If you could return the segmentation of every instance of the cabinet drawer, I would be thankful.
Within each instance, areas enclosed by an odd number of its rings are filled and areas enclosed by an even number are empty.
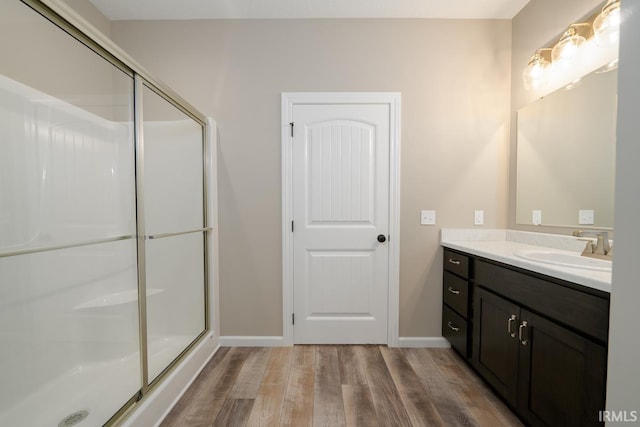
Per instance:
[[[445,248],[443,259],[443,268],[464,278],[469,278],[469,257],[452,251]]]
[[[467,321],[448,307],[449,306],[443,305],[442,330],[443,337],[447,339],[451,344],[452,347],[456,350],[464,357],[468,357],[467,348]]]
[[[489,289],[521,305],[577,330],[602,342],[606,342],[608,337],[609,300],[558,283],[494,264],[478,260],[475,264],[475,284]]]
[[[443,299],[444,303],[454,310],[464,318],[466,319],[468,315],[468,283],[469,282],[446,271],[443,274]]]

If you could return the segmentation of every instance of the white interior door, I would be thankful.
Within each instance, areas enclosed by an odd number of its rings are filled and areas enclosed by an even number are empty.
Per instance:
[[[389,275],[389,182],[390,108],[388,104],[295,104],[292,113],[294,125],[292,155],[293,218],[294,222],[293,243],[294,343],[336,344],[359,343],[387,343],[387,330]]]

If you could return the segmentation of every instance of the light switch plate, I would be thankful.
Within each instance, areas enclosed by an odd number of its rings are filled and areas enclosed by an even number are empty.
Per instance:
[[[593,225],[594,223],[594,210],[579,210],[579,224],[582,225]]]
[[[434,210],[422,210],[421,213],[421,225],[435,225],[436,223],[436,211]]]
[[[541,225],[542,223],[542,210],[533,210],[532,213],[532,224],[535,225]]]
[[[474,224],[477,225],[483,225],[484,223],[484,211],[482,210],[475,210],[474,213]]]

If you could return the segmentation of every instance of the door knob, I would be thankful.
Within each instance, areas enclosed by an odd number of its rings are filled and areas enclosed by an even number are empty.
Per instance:
[[[386,241],[386,236],[383,234],[379,234],[377,237],[378,242],[383,243]]]

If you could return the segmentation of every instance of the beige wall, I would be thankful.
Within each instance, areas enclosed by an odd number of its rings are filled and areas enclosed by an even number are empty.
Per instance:
[[[88,0],[62,0],[71,7],[86,20],[104,34],[109,37],[111,36],[111,21],[105,16]]]
[[[132,120],[132,107],[133,80],[81,43],[74,39],[29,7],[19,1],[9,1],[1,3],[0,21],[0,74],[40,91],[56,97],[100,116],[112,120]],[[104,21],[109,22],[96,10],[92,19],[98,19],[102,16]],[[82,4],[83,0],[74,0],[74,3]]]
[[[537,48],[548,46],[560,37],[568,26],[591,12],[602,3],[602,0],[532,0],[512,19],[512,59],[511,72],[512,76],[511,99],[512,112],[511,117],[511,127],[514,131],[510,137],[509,214],[509,228],[531,231],[566,234],[570,234],[576,228],[552,227],[536,227],[516,224],[516,112],[522,107],[535,100],[536,95],[532,92],[525,91],[522,78],[522,73],[530,58]]]
[[[282,336],[282,315],[280,139],[280,93],[286,91],[396,91],[402,93],[402,134],[400,335],[406,337],[441,336],[441,250],[439,246],[439,227],[473,227],[473,209],[485,209],[485,227],[506,227],[507,161],[510,76],[510,21],[392,20],[232,20],[224,21],[159,21],[113,22],[113,40],[196,107],[219,122],[219,155],[221,335],[230,336]],[[437,209],[437,227],[419,226],[419,209]]]

